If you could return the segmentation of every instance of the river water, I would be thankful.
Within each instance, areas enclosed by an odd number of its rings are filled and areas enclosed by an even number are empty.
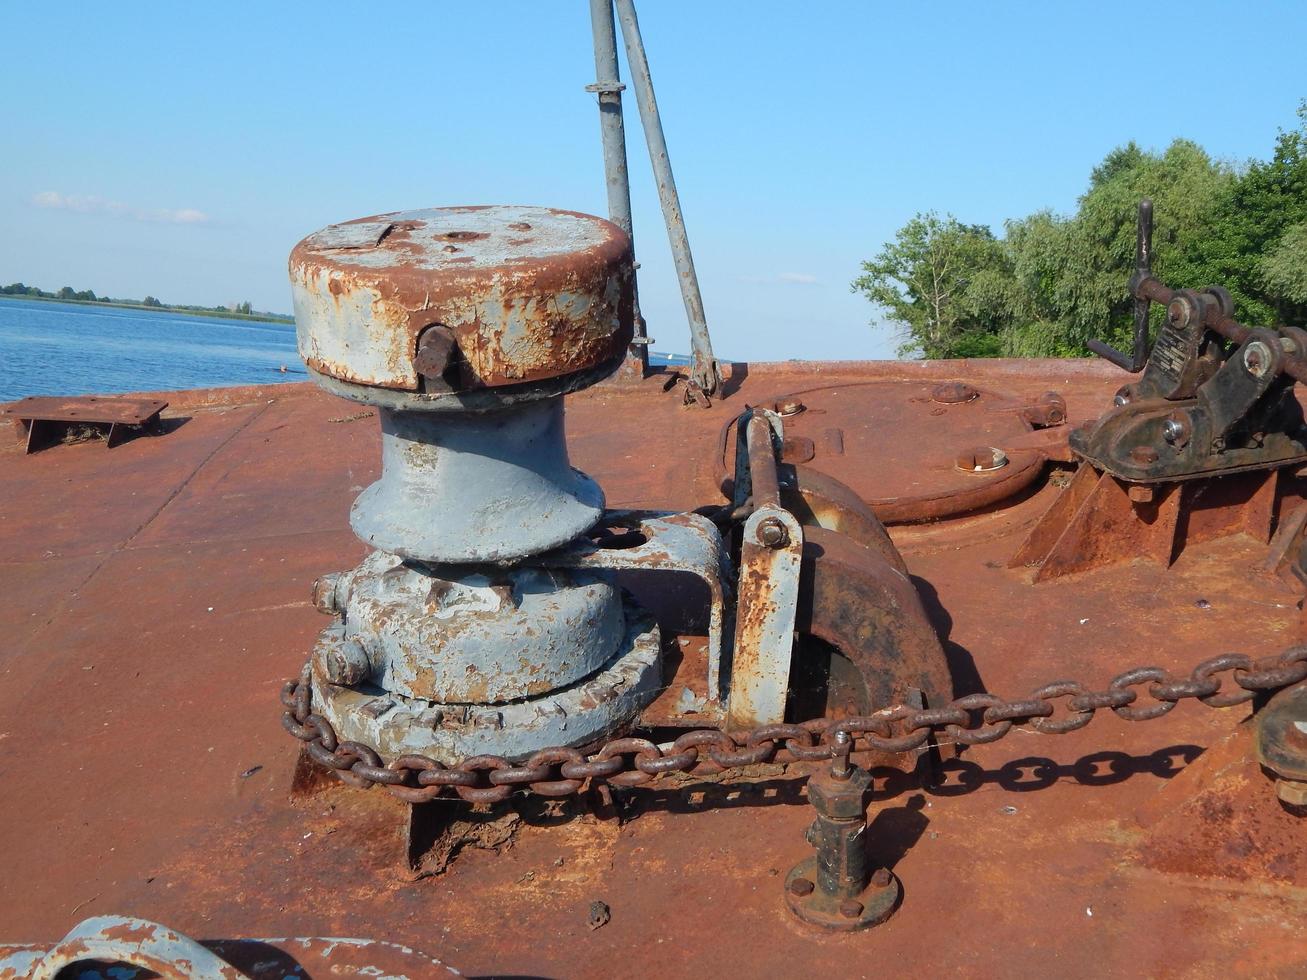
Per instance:
[[[0,402],[30,395],[61,395],[166,390],[304,380],[308,377],[296,351],[292,324],[248,321],[30,300],[4,299],[0,301]]]
[[[308,375],[297,352],[293,324],[251,321],[43,301],[0,299],[0,403],[31,395],[65,395],[161,391],[307,380]],[[689,356],[650,351],[650,364],[677,367],[689,365]]]

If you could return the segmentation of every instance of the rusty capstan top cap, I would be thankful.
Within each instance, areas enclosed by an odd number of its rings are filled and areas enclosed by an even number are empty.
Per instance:
[[[423,331],[443,326],[456,345],[446,377],[455,391],[520,384],[618,364],[632,335],[632,251],[629,236],[608,221],[581,213],[531,206],[482,206],[394,212],[332,225],[304,239],[292,251],[289,264],[300,353],[313,371],[352,384],[421,391],[420,373],[414,362]]]

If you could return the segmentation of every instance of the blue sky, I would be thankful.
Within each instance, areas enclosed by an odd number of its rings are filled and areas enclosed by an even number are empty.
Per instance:
[[[593,79],[587,0],[428,1],[423,3],[9,4],[0,70],[8,117],[0,132],[0,280],[207,304],[249,299],[258,308],[289,311],[284,259],[297,239],[333,221],[402,208],[470,203],[528,203],[605,212],[596,104],[582,88]],[[640,0],[641,21],[717,352],[751,360],[890,356],[895,338],[847,286],[859,267],[914,211],[935,209],[991,225],[1042,207],[1071,210],[1097,160],[1129,138],[1157,148],[1182,135],[1233,161],[1269,154],[1278,127],[1290,127],[1307,87],[1307,3],[1157,3],[735,2]],[[688,350],[685,321],[633,100],[627,96],[642,301],[658,350]]]

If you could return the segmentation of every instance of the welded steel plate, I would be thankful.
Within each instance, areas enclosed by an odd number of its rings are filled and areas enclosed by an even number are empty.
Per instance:
[[[1033,427],[1021,414],[1030,401],[994,388],[952,383],[883,380],[802,389],[761,403],[776,408],[784,418],[787,461],[804,463],[846,483],[887,523],[906,523],[935,519],[987,507],[1018,494],[1040,475],[1045,457],[1035,449],[1019,448],[1020,441]],[[723,461],[734,459],[733,434],[727,435]]]

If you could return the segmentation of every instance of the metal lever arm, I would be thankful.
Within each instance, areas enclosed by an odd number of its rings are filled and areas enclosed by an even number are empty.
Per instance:
[[[715,394],[722,380],[721,371],[713,352],[697,277],[656,100],[648,61],[637,18],[633,0],[614,0],[624,41],[638,108],[645,134],[691,333],[692,361],[690,373],[693,381],[708,395]]]
[[[1136,242],[1135,271],[1130,284],[1131,292],[1135,299],[1135,317],[1132,354],[1128,356],[1099,340],[1090,340],[1087,345],[1090,350],[1129,372],[1137,373],[1144,369],[1149,353],[1148,341],[1150,300],[1139,292],[1138,285],[1151,278],[1153,207],[1151,199],[1145,198],[1139,203]]]
[[[1207,287],[1197,295],[1198,305],[1194,305],[1194,294],[1176,291],[1150,276],[1138,282],[1134,289],[1135,294],[1168,307],[1168,316],[1175,318],[1197,317],[1204,328],[1237,345],[1242,345],[1252,336],[1254,329],[1232,318],[1233,302],[1226,291],[1217,287]],[[1277,331],[1280,335],[1280,346],[1285,352],[1277,370],[1300,383],[1307,384],[1307,336],[1295,328],[1282,327]]]

